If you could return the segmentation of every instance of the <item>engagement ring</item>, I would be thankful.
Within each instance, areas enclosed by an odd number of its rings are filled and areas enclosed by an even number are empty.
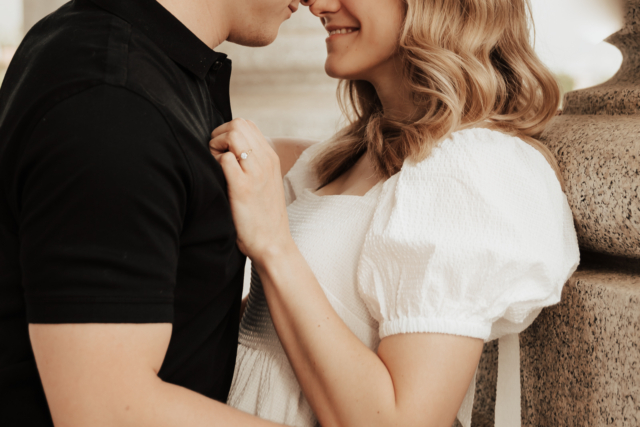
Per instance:
[[[248,158],[248,154],[252,152],[252,149],[251,149],[247,152],[242,152],[238,158],[236,159],[241,160],[241,159],[243,160]]]

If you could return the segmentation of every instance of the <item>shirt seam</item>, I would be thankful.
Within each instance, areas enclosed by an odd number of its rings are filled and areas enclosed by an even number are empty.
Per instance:
[[[132,30],[131,26],[132,25],[113,15],[110,25],[109,37],[107,44],[107,64],[105,74],[105,81],[110,84],[125,86],[128,79],[128,66],[129,48]]]

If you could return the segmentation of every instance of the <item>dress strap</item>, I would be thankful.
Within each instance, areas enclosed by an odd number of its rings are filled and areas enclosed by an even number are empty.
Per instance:
[[[498,340],[498,369],[495,412],[495,427],[521,427],[521,394],[520,371],[520,350],[518,334],[508,334]],[[477,372],[477,368],[457,415],[458,420],[463,427],[470,427],[473,407]]]
[[[496,398],[495,415],[495,427],[521,427],[521,395],[520,372],[520,347],[518,334],[508,334],[499,339],[498,348],[498,368]]]

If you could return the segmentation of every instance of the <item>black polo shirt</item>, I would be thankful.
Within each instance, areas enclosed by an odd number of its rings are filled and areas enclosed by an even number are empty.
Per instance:
[[[231,118],[228,90],[231,64],[224,54],[214,52],[154,0],[74,0],[36,24],[21,44],[9,68],[0,91],[0,426],[52,426],[29,340],[27,323],[173,323],[173,334],[159,377],[221,401],[226,401],[235,363],[239,311],[245,257],[238,251],[223,172],[207,148],[212,130]]]

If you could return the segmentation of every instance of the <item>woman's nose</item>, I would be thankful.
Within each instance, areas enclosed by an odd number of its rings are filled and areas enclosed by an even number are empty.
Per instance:
[[[311,12],[316,16],[320,17],[328,13],[333,13],[337,12],[340,8],[340,0],[301,0],[301,4],[309,7]]]

